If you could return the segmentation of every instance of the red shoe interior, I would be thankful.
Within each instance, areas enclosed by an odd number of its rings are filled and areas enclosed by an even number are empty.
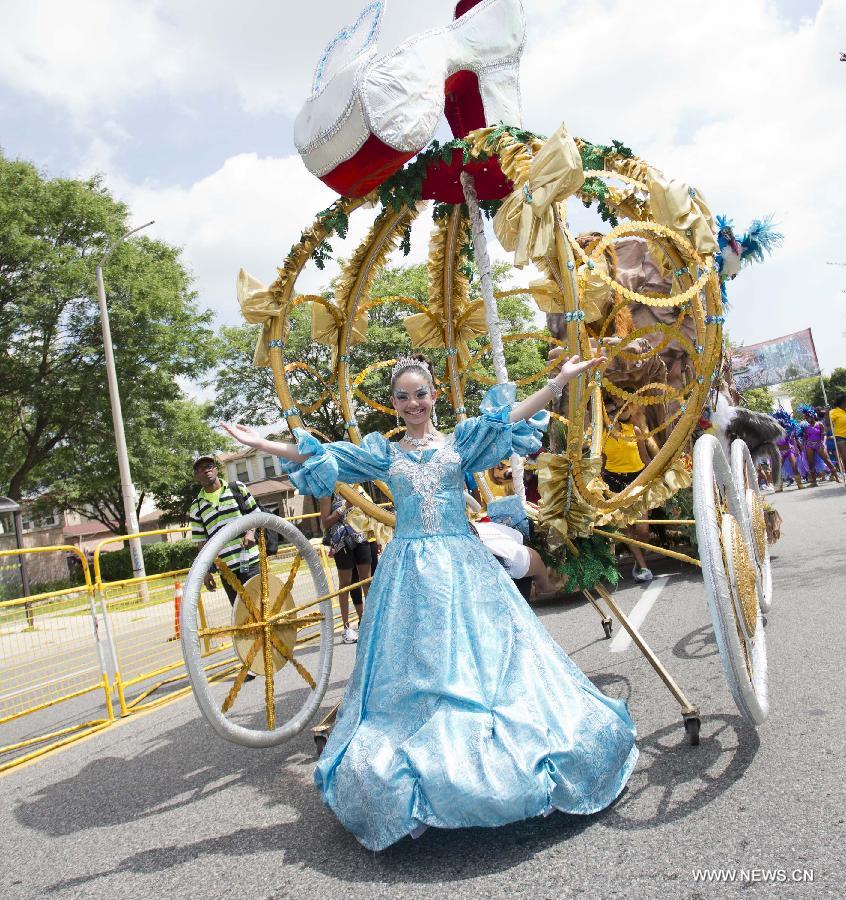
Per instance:
[[[342,196],[361,197],[384,182],[417,153],[394,150],[372,134],[354,156],[339,165],[321,178],[324,183]]]
[[[512,184],[503,173],[496,157],[482,161],[472,160],[465,167],[462,163],[462,150],[454,149],[450,162],[438,161],[430,164],[427,170],[422,189],[423,198],[454,204],[463,203],[465,198],[460,181],[461,171],[465,170],[474,176],[478,198],[483,201],[502,199],[512,191]]]

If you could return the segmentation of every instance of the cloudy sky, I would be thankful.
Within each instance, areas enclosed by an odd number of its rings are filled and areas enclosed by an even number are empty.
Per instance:
[[[134,223],[155,218],[155,235],[183,246],[203,303],[215,310],[221,323],[239,320],[233,279],[241,266],[267,282],[301,230],[333,196],[303,168],[292,144],[292,121],[309,90],[314,68],[325,43],[365,5],[364,0],[325,0],[303,5],[287,0],[0,0],[0,146],[7,155],[31,160],[50,176],[85,176],[102,171],[113,193],[131,205]],[[714,211],[729,214],[742,230],[754,217],[772,212],[787,240],[770,263],[744,272],[730,287],[732,339],[752,343],[811,326],[824,370],[846,365],[846,194],[843,183],[846,137],[846,64],[838,60],[846,45],[846,0],[525,0],[529,36],[521,70],[524,126],[548,134],[563,120],[572,132],[601,144],[619,138],[660,169],[699,188]],[[450,0],[389,0],[385,24],[388,36],[441,24],[449,18]],[[416,228],[413,259],[424,258],[426,226]],[[311,273],[306,290],[325,282],[326,274]]]

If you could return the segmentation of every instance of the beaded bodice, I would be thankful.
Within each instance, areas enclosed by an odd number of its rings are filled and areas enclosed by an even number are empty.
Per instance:
[[[392,457],[388,470],[388,482],[394,497],[397,520],[395,537],[405,538],[438,534],[465,534],[470,532],[466,516],[463,492],[464,482],[460,458],[451,441],[438,448],[420,451],[403,451],[395,444],[390,445]]]

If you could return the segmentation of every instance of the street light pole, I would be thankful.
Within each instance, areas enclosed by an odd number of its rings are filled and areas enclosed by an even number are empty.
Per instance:
[[[129,236],[155,223],[151,221],[128,232],[115,241],[96,268],[96,280],[109,393],[126,524],[128,533],[133,534],[140,530],[136,510],[136,494],[131,475],[122,414],[112,343],[102,268],[118,244]],[[140,539],[134,538],[129,541],[133,573],[133,577],[142,578],[146,576]]]

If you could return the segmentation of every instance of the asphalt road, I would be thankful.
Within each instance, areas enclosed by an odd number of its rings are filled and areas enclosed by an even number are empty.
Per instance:
[[[279,749],[252,752],[223,742],[206,726],[190,697],[122,724],[0,778],[0,893],[4,897],[298,897],[590,897],[846,897],[846,743],[843,584],[846,573],[846,490],[831,484],[814,489],[778,495],[774,502],[784,517],[783,538],[774,549],[775,600],[767,622],[771,715],[757,732],[739,717],[726,688],[710,627],[698,570],[668,560],[658,564],[656,586],[638,608],[643,634],[702,713],[702,744],[694,749],[687,744],[676,704],[638,651],[625,641],[605,641],[596,613],[584,602],[550,602],[535,608],[550,632],[605,692],[628,700],[639,731],[640,761],[626,791],[613,807],[589,818],[554,816],[497,829],[429,832],[375,855],[363,849],[322,805],[312,785],[313,746],[308,733]],[[699,868],[734,869],[736,878],[771,877],[766,870],[783,870],[787,883],[702,884],[693,875]],[[338,646],[326,708],[340,695],[354,655],[351,647]],[[633,610],[646,591],[628,580],[615,593],[625,610]],[[813,882],[791,883],[794,870],[813,870]]]

